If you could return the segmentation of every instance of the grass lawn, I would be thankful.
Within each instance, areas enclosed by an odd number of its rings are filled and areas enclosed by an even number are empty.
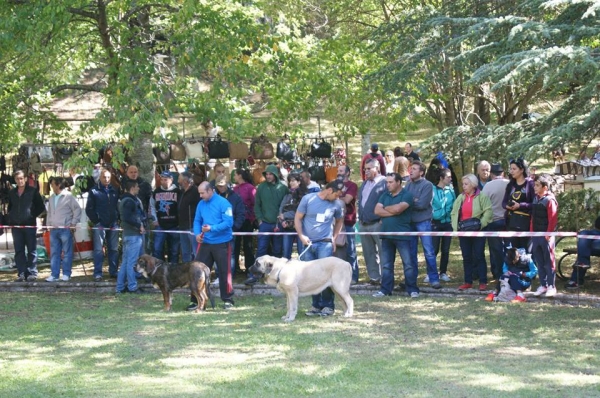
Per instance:
[[[26,293],[0,293],[2,332],[0,368],[0,389],[2,397],[93,396],[106,397],[139,396],[149,397],[190,396],[280,397],[285,396],[351,397],[444,396],[512,397],[517,396],[545,397],[600,396],[600,309],[533,304],[515,305],[494,304],[466,299],[411,299],[397,296],[383,299],[355,297],[355,318],[345,319],[338,314],[330,318],[313,319],[300,315],[293,324],[284,324],[279,318],[285,313],[283,298],[259,296],[237,298],[235,309],[228,311],[218,308],[202,314],[187,313],[183,310],[187,303],[186,295],[176,294],[173,313],[163,313],[160,295],[98,295]],[[310,300],[306,297],[300,302],[302,310],[309,308]]]

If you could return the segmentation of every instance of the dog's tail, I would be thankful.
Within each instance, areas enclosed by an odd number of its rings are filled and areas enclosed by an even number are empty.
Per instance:
[[[215,307],[215,301],[213,296],[211,292],[211,280],[210,269],[206,268],[205,273],[205,280],[207,281],[205,285],[206,286],[207,294],[211,304],[212,309],[216,308]]]

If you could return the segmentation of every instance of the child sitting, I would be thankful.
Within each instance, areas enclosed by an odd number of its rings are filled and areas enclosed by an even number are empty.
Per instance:
[[[525,249],[508,248],[507,251],[506,259],[503,265],[503,274],[498,282],[497,287],[495,292],[489,294],[485,299],[487,301],[498,301],[498,296],[500,292],[501,281],[508,279],[508,284],[512,290],[517,294],[512,302],[526,302],[523,291],[530,287],[532,279],[537,275],[538,271],[536,266],[532,260],[530,255],[526,254]]]

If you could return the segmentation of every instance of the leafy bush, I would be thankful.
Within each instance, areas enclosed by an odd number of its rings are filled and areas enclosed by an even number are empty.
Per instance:
[[[596,218],[600,213],[600,192],[593,189],[586,189],[584,190],[571,190],[563,192],[557,195],[557,199],[559,207],[558,222],[558,227],[560,231],[578,231],[584,229],[591,229]]]

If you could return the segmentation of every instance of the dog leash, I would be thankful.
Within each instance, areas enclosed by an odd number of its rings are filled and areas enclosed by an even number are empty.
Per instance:
[[[302,253],[299,254],[298,259],[299,260],[301,260],[301,257],[307,252],[310,247],[311,247],[312,243],[310,240],[309,243],[306,247],[302,252]]]

